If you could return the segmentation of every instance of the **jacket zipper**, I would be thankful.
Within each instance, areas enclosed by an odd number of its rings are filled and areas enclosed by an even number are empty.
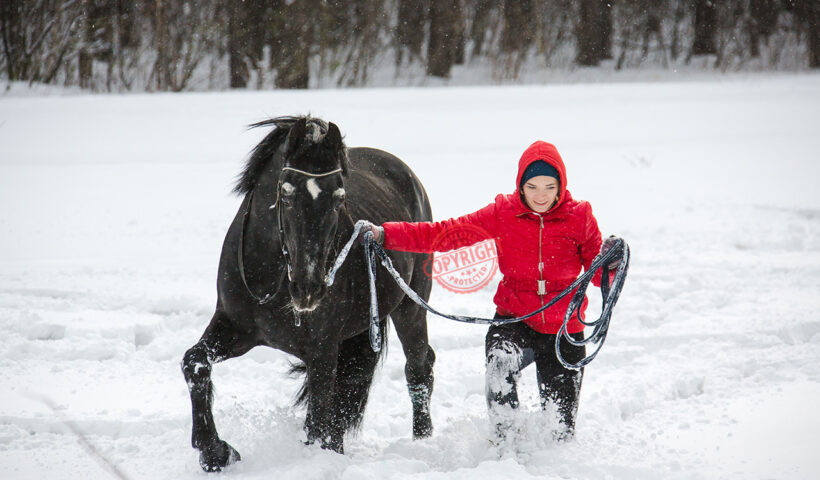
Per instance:
[[[543,232],[544,222],[543,216],[539,216],[540,222],[539,235],[539,252],[538,261],[539,259],[538,267],[539,273],[538,288],[538,292],[542,306],[544,305],[545,285],[545,281],[543,277],[543,270],[542,247],[542,236]],[[541,315],[542,322],[546,321],[545,320],[544,313],[542,310]]]

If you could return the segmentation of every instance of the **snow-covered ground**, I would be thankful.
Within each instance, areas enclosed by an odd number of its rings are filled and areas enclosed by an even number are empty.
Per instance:
[[[438,355],[432,410],[436,431],[429,440],[412,441],[401,350],[392,332],[390,353],[378,371],[361,433],[347,438],[345,457],[302,444],[303,411],[290,407],[299,382],[286,376],[288,356],[261,348],[215,367],[216,418],[220,434],[240,451],[244,460],[221,474],[224,478],[365,479],[451,478],[698,479],[731,478],[813,479],[820,477],[816,438],[820,431],[820,217],[820,75],[780,75],[682,82],[506,87],[341,90],[104,96],[0,96],[0,477],[12,479],[112,479],[69,429],[80,429],[93,447],[132,479],[205,478],[190,443],[190,404],[178,361],[207,325],[215,302],[215,275],[222,238],[240,201],[229,192],[246,154],[265,132],[245,130],[244,125],[274,115],[310,113],[338,123],[350,146],[375,146],[404,158],[425,184],[438,220],[486,206],[496,193],[512,191],[518,155],[536,138],[554,142],[566,160],[572,195],[591,202],[604,234],[616,233],[630,242],[634,260],[604,348],[585,373],[576,441],[558,446],[548,439],[553,417],[539,411],[533,367],[523,372],[523,433],[512,447],[499,450],[489,443],[483,389],[483,328],[429,317],[431,342]],[[436,286],[431,303],[447,311],[491,316],[493,287],[470,295],[456,295]],[[591,313],[596,313],[598,292],[591,291]]]

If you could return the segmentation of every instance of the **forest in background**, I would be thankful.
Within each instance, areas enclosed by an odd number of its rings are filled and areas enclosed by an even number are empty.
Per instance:
[[[597,67],[618,70],[651,68],[672,69],[696,63],[701,68],[714,72],[807,70],[820,68],[820,0],[373,0],[140,0],[1,0],[0,5],[0,80],[73,86],[94,91],[156,91],[221,90],[229,88],[310,88],[321,77],[325,86],[366,86],[376,68],[391,67],[395,79],[410,71],[420,71],[424,77],[448,79],[457,65],[489,65],[494,82],[515,82],[525,64],[550,71]]]

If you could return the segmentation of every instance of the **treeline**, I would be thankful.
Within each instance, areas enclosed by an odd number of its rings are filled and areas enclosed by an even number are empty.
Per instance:
[[[547,69],[605,66],[614,69],[653,67],[672,68],[695,61],[704,68],[722,71],[820,68],[820,0],[283,0],[0,0],[0,76],[6,80],[68,85],[102,91],[136,90],[169,91],[238,88],[308,88],[317,77],[328,79],[336,86],[365,85],[376,64],[393,68],[396,77],[414,68],[431,77],[449,78],[456,64],[490,65],[497,79],[517,79],[523,65],[534,64]]]

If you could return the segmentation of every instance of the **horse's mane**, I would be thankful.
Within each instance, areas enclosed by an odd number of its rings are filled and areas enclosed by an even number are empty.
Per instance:
[[[265,168],[282,144],[287,140],[289,132],[297,121],[304,119],[308,126],[306,139],[311,143],[321,143],[328,128],[328,123],[323,120],[307,116],[283,116],[265,120],[252,124],[247,128],[274,127],[253,149],[247,161],[243,170],[239,175],[233,191],[237,194],[242,195],[250,193],[256,185]],[[347,173],[346,154],[342,160],[342,169]]]

